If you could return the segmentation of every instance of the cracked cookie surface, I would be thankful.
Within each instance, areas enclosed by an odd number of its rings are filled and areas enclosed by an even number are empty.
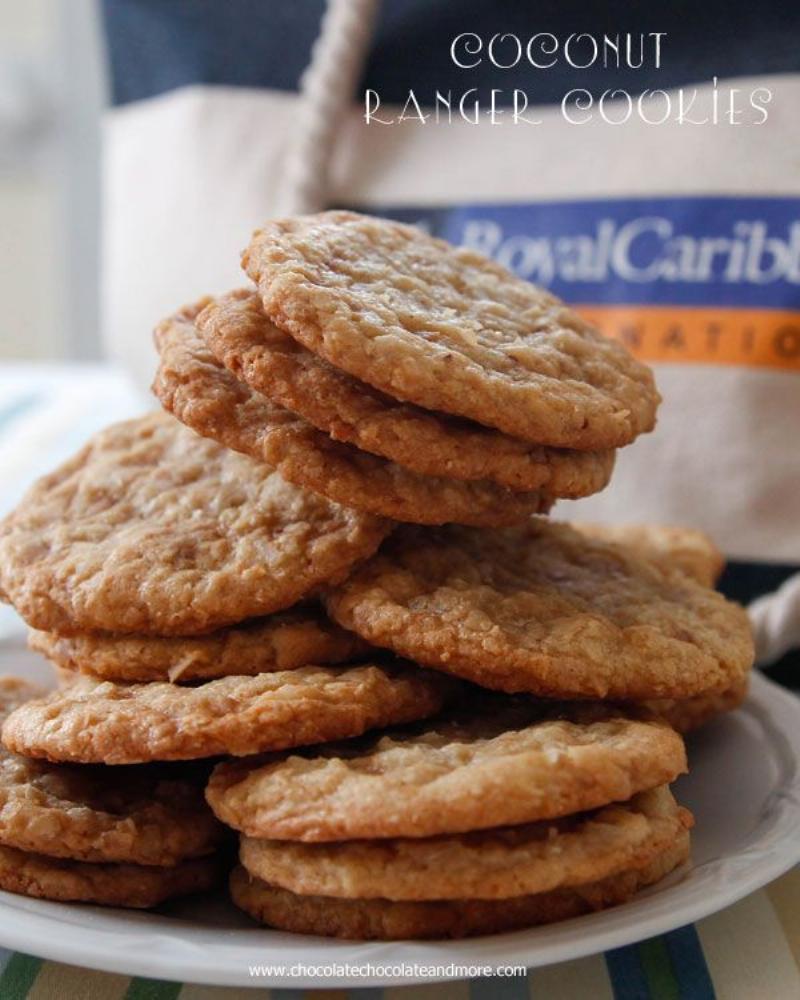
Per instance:
[[[206,797],[220,820],[251,837],[315,842],[392,837],[426,837],[550,819],[630,799],[635,793],[669,782],[686,769],[683,739],[663,722],[632,719],[621,711],[601,705],[549,704],[523,699],[507,699],[484,691],[476,696],[475,706],[461,714],[354,744],[341,744],[267,760],[222,762],[212,773]]]
[[[323,665],[350,661],[366,654],[372,648],[357,636],[332,623],[318,606],[306,606],[193,637],[168,637],[102,634],[59,636],[53,633],[31,630],[28,639],[29,647],[41,653],[62,668],[110,680],[130,682],[166,681],[184,683],[232,675],[247,676],[270,671],[287,670],[310,664]]]
[[[631,547],[641,556],[681,570],[699,583],[711,588],[715,585],[725,566],[725,558],[709,536],[700,531],[684,527],[660,524],[605,524],[589,522],[572,524],[574,528],[586,537],[604,542],[620,543]]]
[[[439,524],[451,522],[485,525],[513,524],[535,513],[549,509],[553,499],[539,491],[515,493],[489,480],[462,481],[443,476],[426,476],[350,445],[336,441],[303,419],[249,388],[220,363],[199,335],[195,323],[202,301],[163,322],[155,333],[160,362],[153,389],[165,408],[196,432],[274,467],[289,481],[339,503],[355,507],[375,515],[403,521]]]
[[[306,347],[334,365],[396,399],[473,420],[537,444],[592,450],[622,446],[653,427],[659,398],[650,370],[632,357],[622,345],[608,339],[552,295],[519,278],[479,253],[455,247],[402,223],[341,211],[270,221],[255,233],[243,257],[243,267],[258,286],[266,316]]]
[[[57,470],[39,480],[13,512],[0,525],[0,585],[23,618],[35,628],[67,634],[94,631],[172,635],[195,634],[287,608],[323,584],[341,580],[356,561],[372,553],[389,530],[388,522],[334,503],[289,484],[270,467],[237,454],[190,431],[167,414],[156,413],[106,428]]]
[[[406,525],[340,587],[330,590],[325,600],[332,617],[373,644],[488,687],[513,692],[526,691],[548,697],[629,699],[682,698],[725,690],[742,681],[752,665],[754,654],[750,623],[744,610],[676,569],[645,559],[627,544],[589,539],[567,525],[537,517],[524,527],[479,531],[453,526],[423,532]]]
[[[679,808],[666,785],[635,795],[632,800],[556,820],[427,838],[358,840],[316,844],[242,838],[239,860],[249,873],[272,885],[297,893],[341,898],[426,899],[498,899],[543,892],[602,879],[628,868],[646,864],[678,838],[692,822],[689,812]]]
[[[264,315],[258,295],[254,291],[240,290],[210,301],[198,316],[197,327],[214,354],[239,379],[337,440],[383,457],[424,475],[441,476],[465,480],[487,479],[516,492],[544,489],[553,497],[575,498],[592,494],[606,487],[614,465],[614,451],[578,451],[537,446],[470,421],[400,402],[332,366],[279,329]]]
[[[60,765],[14,754],[0,747],[0,844],[25,851],[89,862],[123,862],[152,866],[169,866],[189,858],[211,854],[221,842],[224,831],[204,801],[205,770],[149,766],[114,769]],[[0,678],[0,722],[24,703],[44,695],[42,690],[16,678]]]
[[[117,684],[81,676],[64,688],[23,705],[9,715],[1,731],[4,745],[15,752],[60,762],[126,764],[163,760],[185,760],[226,754],[240,756],[359,735],[367,729],[419,719],[438,711],[451,687],[434,673],[398,663],[366,664],[349,667],[306,667],[248,677],[223,677],[191,688],[167,683]]]

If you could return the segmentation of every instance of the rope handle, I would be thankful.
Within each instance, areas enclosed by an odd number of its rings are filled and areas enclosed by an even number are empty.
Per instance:
[[[785,581],[775,592],[761,596],[750,604],[748,609],[755,637],[757,663],[762,666],[770,664],[792,649],[800,647],[800,572]]]
[[[319,33],[312,49],[311,59],[300,82],[301,104],[294,141],[288,151],[280,209],[287,214],[315,212],[325,207],[330,185],[330,169],[336,142],[345,116],[350,106],[368,49],[378,10],[379,0],[328,0]]]

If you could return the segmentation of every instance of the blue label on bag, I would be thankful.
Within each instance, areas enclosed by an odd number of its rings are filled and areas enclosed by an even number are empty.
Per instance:
[[[384,208],[371,211],[415,224],[455,244],[481,251],[528,280],[544,286],[571,303],[608,335],[621,340],[638,356],[647,361],[732,364],[800,372],[800,198],[683,197],[506,204],[475,204],[450,207]]]

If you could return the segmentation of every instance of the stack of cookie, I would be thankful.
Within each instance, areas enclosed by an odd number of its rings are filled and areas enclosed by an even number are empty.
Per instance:
[[[588,496],[608,484],[616,450],[652,428],[659,399],[651,373],[620,345],[604,338],[558,300],[480,255],[455,248],[412,227],[344,212],[273,222],[255,234],[243,262],[258,287],[202,301],[166,320],[155,333],[161,361],[153,389],[165,407],[197,432],[274,466],[288,481],[343,504],[387,518],[423,524],[511,525],[550,508],[555,499]]]
[[[255,235],[243,262],[256,287],[197,303],[168,318],[155,332],[160,361],[154,389],[166,411],[110,428],[32,490],[0,527],[0,590],[32,627],[31,643],[58,667],[60,690],[17,707],[2,727],[7,750],[60,765],[148,765],[224,756],[206,792],[217,817],[243,836],[232,892],[242,909],[275,927],[352,937],[459,936],[529,925],[611,905],[665,875],[687,857],[690,818],[667,787],[686,767],[679,734],[743,698],[753,654],[746,615],[711,589],[722,560],[705,538],[679,530],[572,528],[543,517],[556,499],[589,495],[608,483],[616,450],[653,426],[658,399],[651,372],[553,298],[482,257],[395,223],[335,212],[269,224]]]
[[[621,902],[687,860],[692,817],[676,805],[667,785],[686,769],[679,730],[689,730],[743,700],[753,653],[746,616],[709,587],[720,567],[719,553],[698,533],[641,527],[626,530],[568,526],[537,518],[523,527],[485,531],[455,526],[435,530],[405,526],[325,598],[330,615],[371,642],[486,689],[481,697],[473,692],[454,716],[371,740],[263,760],[222,763],[213,773],[207,796],[218,817],[241,833],[240,861],[230,883],[235,902],[258,921],[294,931],[360,938],[453,937],[502,931],[564,918]]]
[[[257,920],[291,931],[367,939],[459,937],[505,931],[574,916],[627,900],[640,888],[659,880],[688,858],[691,815],[677,806],[666,784],[686,769],[682,739],[664,723],[633,719],[599,706],[551,704],[486,695],[437,723],[384,736],[376,742],[335,746],[269,761],[222,763],[214,771],[207,795],[218,816],[242,832],[241,863],[230,880],[234,901]]]
[[[321,585],[343,579],[355,561],[371,553],[388,531],[387,523],[297,490],[270,469],[196,436],[165,414],[156,414],[104,430],[63,467],[38,482],[0,530],[1,589],[31,625],[30,644],[53,660],[61,688],[49,694],[7,681],[0,839],[0,886],[34,896],[148,907],[171,896],[207,888],[222,871],[215,850],[223,831],[202,798],[208,768],[189,770],[164,763],[253,753],[357,735],[372,727],[415,720],[440,710],[454,683],[383,654],[375,661],[363,640],[331,623],[310,594]]]
[[[1,587],[35,631],[31,641],[61,668],[62,690],[44,701],[27,703],[5,723],[5,744],[14,751],[61,762],[127,764],[252,753],[359,734],[373,726],[418,719],[439,709],[449,685],[441,677],[382,658],[382,662],[328,667],[366,656],[367,644],[328,622],[318,605],[296,606],[320,585],[342,580],[356,560],[372,552],[389,529],[385,522],[296,489],[269,468],[200,438],[164,414],[156,414],[100,432],[74,459],[37,483],[3,525],[0,541]]]
[[[44,762],[0,750],[0,889],[43,898],[142,908],[151,907],[173,897],[209,889],[221,883],[225,868],[219,853],[225,830],[213,817],[202,796],[208,769],[135,767],[131,768],[78,768]],[[45,692],[22,680],[0,677],[0,718],[5,719],[11,712]]]

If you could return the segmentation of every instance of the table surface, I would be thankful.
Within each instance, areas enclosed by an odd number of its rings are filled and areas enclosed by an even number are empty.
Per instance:
[[[405,1000],[475,1000],[537,998],[552,1000],[666,1000],[670,998],[741,1000],[792,1000],[800,996],[800,867],[775,882],[716,915],[664,935],[601,955],[530,971],[526,977],[483,979],[432,986],[356,991],[308,991],[231,989],[169,983],[91,971],[0,949],[0,1000],[115,1000],[122,997],[132,1000],[226,1000],[256,996],[287,1000],[304,995],[336,998],[355,992],[367,1000],[398,998]],[[122,374],[96,366],[46,367],[14,364],[0,367],[0,514],[13,506],[31,480],[74,452],[94,429],[139,412],[150,403],[134,390]],[[21,626],[9,609],[0,608],[0,638]]]

